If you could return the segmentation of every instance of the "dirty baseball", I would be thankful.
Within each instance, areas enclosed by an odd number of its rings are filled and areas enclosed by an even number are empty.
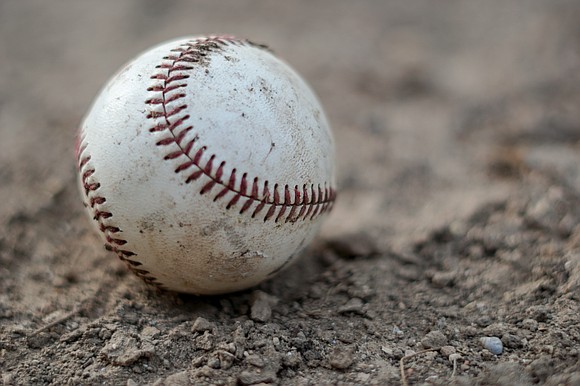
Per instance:
[[[248,288],[270,278],[294,261],[315,236],[335,201],[334,154],[332,134],[319,102],[305,81],[284,62],[263,46],[228,36],[185,37],[158,45],[138,56],[119,71],[100,92],[81,125],[77,145],[79,179],[84,203],[107,249],[117,254],[134,273],[149,283],[164,289],[195,294],[219,294]]]

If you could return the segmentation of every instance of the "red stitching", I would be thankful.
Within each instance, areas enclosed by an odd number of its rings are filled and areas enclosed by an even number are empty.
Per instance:
[[[131,258],[137,254],[129,250],[123,249],[120,247],[127,244],[127,240],[121,238],[116,235],[122,232],[121,228],[114,226],[105,224],[104,220],[114,217],[112,213],[99,207],[107,202],[104,196],[98,194],[101,184],[94,179],[95,169],[90,166],[91,155],[84,154],[88,144],[81,130],[76,147],[76,154],[81,182],[86,200],[93,213],[93,219],[97,222],[98,228],[103,234],[106,241],[105,248],[110,251],[115,252],[120,259],[125,262],[129,269],[146,282],[161,288],[166,288],[161,283],[146,270],[135,268],[142,265],[142,263]]]
[[[231,171],[229,178],[222,180],[225,161],[217,162],[217,155],[213,153],[205,165],[201,165],[201,160],[208,146],[201,146],[192,157],[190,153],[198,138],[188,142],[184,147],[181,143],[186,135],[194,126],[189,126],[176,133],[177,129],[190,119],[190,115],[172,118],[187,108],[187,104],[175,105],[168,109],[168,103],[178,101],[186,96],[183,92],[173,92],[187,86],[184,82],[178,84],[174,82],[190,78],[186,72],[195,69],[182,63],[195,63],[206,60],[207,53],[220,50],[224,45],[256,45],[250,42],[225,36],[221,37],[217,36],[189,41],[170,51],[173,53],[164,57],[165,62],[155,67],[163,71],[151,76],[152,79],[160,82],[146,89],[157,94],[144,102],[152,107],[159,106],[160,110],[149,111],[146,118],[159,120],[148,131],[153,132],[169,131],[171,137],[159,140],[156,144],[162,146],[176,143],[179,149],[166,155],[163,159],[174,159],[184,155],[188,158],[175,169],[175,173],[181,173],[193,167],[198,169],[186,175],[185,182],[190,183],[204,175],[211,179],[201,187],[199,194],[209,194],[217,184],[221,187],[212,199],[216,202],[230,192],[235,194],[226,204],[226,210],[236,206],[240,200],[244,199],[239,213],[244,214],[256,202],[257,204],[250,217],[255,218],[265,207],[269,207],[263,219],[288,222],[311,219],[330,210],[336,196],[335,190],[325,184],[323,193],[321,186],[310,185],[311,195],[308,194],[307,185],[303,186],[302,191],[296,186],[292,190],[288,185],[284,185],[283,200],[278,189],[281,184],[275,184],[273,189],[269,189],[269,181],[263,181],[262,196],[259,196],[259,189],[258,177],[254,177],[249,185],[247,173],[243,173],[240,180],[236,168]],[[215,165],[219,165],[213,177]]]

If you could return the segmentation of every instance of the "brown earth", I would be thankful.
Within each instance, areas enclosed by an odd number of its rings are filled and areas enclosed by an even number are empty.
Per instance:
[[[412,384],[435,385],[580,385],[580,2],[574,1],[318,1],[144,1],[2,0],[0,8],[0,378],[5,385],[163,384],[170,385],[204,384],[363,385]],[[319,95],[335,131],[338,155],[340,198],[316,243],[299,263],[256,289],[225,296],[200,298],[159,292],[145,285],[104,249],[86,217],[77,188],[73,151],[76,128],[100,86],[122,63],[153,44],[179,35],[229,33],[266,43],[304,75]],[[500,338],[504,349],[498,356],[482,346],[481,337]],[[404,380],[398,368],[403,357]]]

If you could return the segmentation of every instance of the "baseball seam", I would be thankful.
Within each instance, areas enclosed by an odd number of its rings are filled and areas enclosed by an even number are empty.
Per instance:
[[[105,238],[105,248],[110,251],[115,252],[118,256],[128,267],[132,272],[149,284],[162,288],[164,287],[155,277],[151,276],[149,271],[139,268],[143,264],[131,258],[136,255],[136,253],[121,247],[128,242],[118,236],[122,229],[107,223],[107,219],[112,218],[113,214],[104,208],[107,202],[106,198],[98,193],[101,184],[94,179],[95,169],[91,164],[91,154],[84,154],[88,144],[85,139],[84,133],[81,131],[77,140],[76,151],[80,180],[86,200],[84,204],[92,209],[93,219],[98,223],[98,228]]]
[[[209,148],[205,145],[193,150],[199,138],[196,134],[187,143],[183,143],[186,136],[194,127],[186,125],[191,116],[186,112],[188,105],[176,103],[187,96],[182,90],[187,86],[186,80],[191,76],[187,73],[195,69],[194,65],[206,61],[208,53],[221,50],[224,45],[247,45],[265,48],[248,41],[222,36],[213,36],[187,42],[172,50],[170,54],[164,57],[162,63],[155,67],[160,71],[150,77],[155,83],[147,89],[153,96],[144,102],[152,108],[147,117],[155,122],[149,130],[152,134],[162,132],[170,134],[156,143],[159,146],[177,145],[177,150],[167,153],[164,157],[165,161],[185,156],[187,160],[177,166],[174,173],[186,173],[185,183],[190,183],[205,175],[210,180],[198,190],[201,195],[211,192],[216,186],[221,188],[213,197],[213,201],[217,201],[229,193],[233,193],[233,197],[226,204],[225,209],[235,208],[240,201],[244,202],[239,211],[240,215],[246,212],[255,204],[251,217],[255,218],[260,212],[265,211],[263,222],[270,220],[289,222],[311,219],[331,210],[336,197],[336,191],[326,183],[295,186],[274,183],[272,187],[269,181],[259,182],[259,177],[249,177],[247,173],[240,173],[237,168],[233,168],[228,177],[224,176],[225,161],[219,161],[215,153],[202,165],[202,158]]]

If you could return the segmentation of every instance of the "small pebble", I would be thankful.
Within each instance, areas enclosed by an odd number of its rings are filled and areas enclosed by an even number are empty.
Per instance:
[[[449,354],[448,358],[451,363],[455,362],[461,359],[462,358],[461,354],[455,353],[450,355]]]
[[[254,366],[260,368],[264,367],[265,363],[263,359],[259,356],[255,354],[251,354],[246,357],[246,360],[249,364]]]
[[[220,364],[220,368],[223,370],[227,370],[231,368],[233,365],[236,358],[234,355],[233,355],[223,351],[218,353],[219,360]]]
[[[238,383],[245,385],[252,385],[262,383],[275,383],[277,380],[276,374],[271,372],[266,371],[260,373],[248,371],[242,371],[238,377]]]
[[[276,305],[279,300],[275,297],[270,295],[262,291],[257,290],[252,293],[250,316],[252,320],[260,322],[267,322],[271,318],[272,312],[272,306]]]
[[[208,359],[207,364],[210,367],[215,369],[219,369],[220,367],[220,362],[219,358],[215,357],[212,357]]]
[[[360,373],[358,374],[357,374],[356,378],[359,384],[368,384],[368,382],[370,378],[371,375],[366,373]]]
[[[387,355],[389,357],[393,357],[394,351],[393,353],[393,349],[390,348],[385,346],[381,346],[381,351]]]
[[[440,288],[448,287],[452,287],[453,286],[455,281],[457,281],[457,272],[453,271],[449,272],[438,272],[434,273],[431,279],[432,283],[436,286]]]
[[[286,354],[283,358],[283,363],[285,367],[295,368],[299,366],[302,362],[301,354],[296,351],[290,351],[286,353]]]
[[[341,257],[349,258],[363,256],[371,256],[380,252],[376,240],[366,233],[356,233],[344,235],[329,242],[329,247],[337,254]]]
[[[199,368],[203,366],[207,363],[207,359],[206,357],[202,355],[203,356],[196,357],[193,359],[192,360],[192,366],[195,368]]]
[[[493,323],[483,329],[482,332],[487,336],[501,336],[508,331],[508,329],[506,325],[502,323]]]
[[[199,349],[201,349],[207,351],[211,350],[214,346],[214,337],[209,331],[205,331],[204,334],[195,338],[195,347]]]
[[[427,349],[432,348],[438,348],[447,345],[447,338],[440,330],[434,330],[430,332],[421,340],[421,344]]]
[[[500,355],[503,351],[503,346],[502,342],[499,338],[495,337],[481,337],[480,341],[484,348],[485,348],[492,353],[496,355]]]
[[[149,339],[153,338],[159,334],[160,334],[160,330],[154,327],[150,326],[145,326],[147,327],[144,327],[141,333],[141,337],[145,339]]]
[[[362,310],[364,305],[363,301],[359,298],[352,298],[345,304],[343,306],[339,307],[338,312],[341,313],[350,313],[350,312],[358,314],[363,314],[363,310]]]
[[[553,355],[555,350],[553,345],[543,345],[542,347],[541,345],[542,351],[543,352],[544,352],[550,355]]]
[[[472,337],[477,335],[478,333],[478,329],[473,326],[467,326],[463,331],[466,336],[468,337]]]
[[[501,340],[504,346],[510,348],[521,348],[525,346],[525,341],[517,335],[507,333],[502,336]]]
[[[399,348],[395,348],[393,351],[393,359],[398,360],[399,360],[405,356],[405,354],[402,349]]]
[[[330,359],[330,364],[333,368],[340,369],[345,369],[351,366],[354,360],[353,355],[353,350],[349,348],[345,349],[336,348],[332,353]]]
[[[206,319],[202,317],[198,317],[195,321],[192,327],[192,332],[214,331],[216,327],[215,324],[210,322]]]
[[[448,346],[442,346],[440,349],[441,354],[446,357],[448,357],[456,352],[456,351],[455,347],[446,345]]]
[[[481,351],[480,356],[481,360],[484,361],[497,361],[498,359],[498,355],[493,354],[493,353],[486,349],[485,349]]]

